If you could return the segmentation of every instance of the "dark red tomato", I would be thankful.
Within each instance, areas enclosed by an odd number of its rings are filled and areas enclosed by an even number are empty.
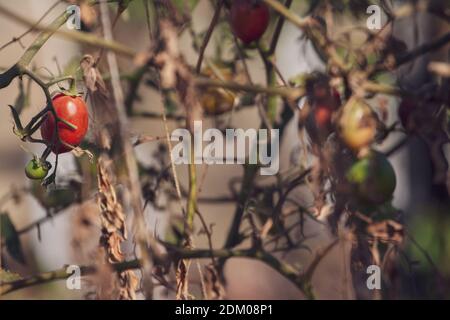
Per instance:
[[[247,44],[259,39],[264,33],[268,27],[270,15],[267,5],[261,1],[255,0],[233,0],[230,11],[230,21],[233,32],[241,41]]]
[[[75,126],[77,128],[73,128],[62,122],[58,122],[58,133],[61,141],[72,146],[77,146],[80,144],[87,132],[88,126],[88,113],[86,105],[82,98],[77,96],[71,96],[63,94],[57,94],[52,100],[57,116]],[[41,126],[41,137],[47,142],[51,144],[52,142],[55,129],[55,119],[52,113],[48,112],[44,121]],[[72,148],[60,143],[59,144],[55,134],[55,142],[52,151],[55,153],[63,153],[71,151]]]

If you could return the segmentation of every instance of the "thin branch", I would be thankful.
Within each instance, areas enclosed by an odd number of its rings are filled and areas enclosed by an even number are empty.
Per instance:
[[[36,26],[43,21],[42,20],[60,3],[60,0],[58,0],[49,8],[48,8],[37,22],[27,30],[20,35],[16,37],[13,37],[13,39],[6,43],[2,46],[0,47],[0,51],[7,47],[8,46],[16,42],[20,42],[21,39],[34,30],[35,26]]]
[[[200,87],[217,87],[227,89],[233,91],[240,91],[258,93],[264,93],[270,95],[279,95],[287,99],[291,100],[295,100],[301,97],[305,94],[304,88],[296,88],[274,87],[266,87],[255,85],[238,84],[234,82],[225,81],[213,80],[202,78],[196,78],[196,85]]]
[[[271,55],[276,52],[275,51],[281,34],[282,29],[284,25],[285,19],[283,15],[280,15],[279,20],[278,18],[277,24],[275,28],[269,48],[268,54]],[[293,0],[286,0],[284,5],[288,10],[292,4]]]
[[[216,6],[215,10],[214,15],[209,26],[206,34],[200,49],[198,60],[196,66],[196,73],[198,74],[200,73],[203,59],[206,48],[209,42],[215,27],[220,17],[221,10],[223,6],[224,2],[224,0],[219,0],[217,5]]]
[[[59,30],[59,27],[67,21],[71,14],[65,11],[57,20],[49,26],[36,25],[36,23],[23,16],[16,13],[1,5],[0,6],[0,14],[12,19],[28,27],[32,27],[33,31],[38,30],[43,31],[47,38],[54,34],[56,34],[68,39],[84,44],[113,51],[126,57],[130,58],[134,58],[136,54],[136,51],[122,44],[115,41],[109,41],[91,34],[89,34],[77,31],[71,31]],[[30,49],[30,53],[35,54],[39,48],[35,48],[31,45]]]

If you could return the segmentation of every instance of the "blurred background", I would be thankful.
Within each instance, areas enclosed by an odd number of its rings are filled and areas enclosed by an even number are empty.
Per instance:
[[[80,240],[87,246],[96,247],[100,233],[95,227],[87,233],[80,232],[77,227],[83,215],[96,214],[97,210],[93,193],[87,203],[72,205],[49,216],[36,197],[24,191],[34,188],[23,174],[24,166],[34,153],[42,153],[38,146],[22,143],[12,132],[13,123],[7,104],[14,105],[20,92],[17,78],[11,85],[0,91],[0,136],[0,212],[7,212],[18,231],[25,263],[18,262],[2,249],[1,258],[2,266],[23,276],[56,269],[68,264],[85,264],[93,261],[76,245]],[[397,175],[397,186],[392,204],[405,212],[405,222],[419,247],[406,240],[405,249],[405,273],[398,277],[405,277],[402,297],[434,297],[440,293],[436,280],[435,267],[443,276],[450,277],[450,219],[448,201],[433,183],[429,151],[422,141],[412,139],[389,158]],[[232,299],[302,299],[302,294],[291,283],[262,263],[246,259],[234,258],[226,264],[226,297]],[[355,299],[349,269],[351,244],[343,239],[321,263],[312,280],[319,299]],[[289,79],[303,72],[324,71],[325,67],[309,44],[301,40],[302,33],[290,23],[285,23],[276,53],[276,60],[283,78]],[[50,72],[56,74],[87,53],[95,51],[54,35],[44,46],[33,60],[32,66],[44,74]],[[114,31],[114,39],[139,51],[149,48],[149,44],[142,1],[132,2],[120,19]],[[449,26],[421,12],[415,16],[401,19],[394,27],[394,33],[412,48],[449,31]],[[216,165],[206,168],[198,165],[199,175],[204,178],[199,198],[230,198],[229,181],[242,175],[242,167],[238,165]],[[213,224],[213,247],[222,247],[234,211],[235,202],[205,201],[199,204],[207,225]],[[0,297],[2,299],[83,299],[87,292],[67,289],[63,280],[22,290]],[[396,77],[412,86],[421,87],[429,81],[426,70],[428,61],[448,61],[449,51],[447,47],[404,67],[399,74],[392,74],[392,80]],[[296,115],[287,128],[281,146],[280,172],[295,164],[292,159],[299,156],[300,143]],[[54,4],[54,0],[24,0],[12,1],[0,0],[1,5],[35,22]],[[0,67],[3,71],[13,65],[36,35],[33,31],[25,37],[0,51]],[[131,118],[129,131],[133,135],[164,136],[164,127],[159,119]],[[145,213],[150,226],[156,234],[165,235],[169,213],[177,206],[174,200],[168,199],[168,211],[148,207]],[[257,107],[249,107],[221,121],[235,128],[257,128],[260,122]],[[193,30],[200,33],[206,30],[214,12],[210,1],[201,0],[192,13]],[[331,239],[328,226],[306,221],[305,233],[312,236],[306,243],[313,250],[326,244]],[[161,98],[153,91],[145,86],[141,86],[135,108],[140,111],[157,112],[161,110]],[[61,156],[58,171],[58,183],[78,179],[76,158],[69,153]],[[2,14],[0,18],[0,46],[28,29]],[[32,84],[27,107],[22,114],[23,119],[28,119],[43,107],[45,99],[39,88]],[[388,115],[387,124],[397,121],[397,100],[389,96],[377,95],[370,100],[371,105],[385,105]],[[192,66],[198,59],[188,30],[181,35],[180,47],[186,59]],[[136,148],[139,161],[149,165],[155,162],[154,156],[158,142],[142,144]],[[265,84],[263,65],[256,53],[248,62],[251,75],[255,83]],[[307,250],[290,253],[286,259],[294,265],[306,266],[313,256]],[[364,25],[366,20],[342,16],[335,21],[333,32],[338,32],[356,24]],[[313,203],[312,192],[306,187],[299,187],[293,195],[307,207]],[[405,136],[401,133],[394,133],[380,146],[380,150],[388,150]],[[43,20],[43,25],[53,20],[68,4],[61,1]],[[182,186],[187,190],[187,168],[178,165],[177,170]],[[213,56],[215,45],[223,40],[217,31],[205,54]],[[133,62],[119,57],[120,70],[127,71],[133,69]],[[208,244],[204,235],[195,235],[195,245],[199,248],[206,248]],[[302,16],[306,9],[301,1],[294,1],[292,9]],[[199,282],[197,267],[191,264],[192,283]],[[156,288],[158,298],[173,298],[172,294]],[[209,119],[203,122],[204,129],[218,125],[216,120]],[[39,219],[50,220],[38,227],[28,227]],[[181,127],[182,123],[170,120],[170,130]],[[446,156],[448,160],[449,150],[447,145]],[[16,197],[9,197],[12,191]]]

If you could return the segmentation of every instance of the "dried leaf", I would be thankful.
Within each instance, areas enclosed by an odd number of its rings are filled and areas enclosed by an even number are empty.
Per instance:
[[[205,281],[206,292],[207,296],[204,298],[209,299],[219,300],[224,299],[225,295],[225,290],[221,282],[216,269],[213,265],[206,265],[205,268],[204,283]]]
[[[100,72],[95,65],[95,60],[93,56],[89,55],[86,55],[81,59],[80,64],[83,74],[83,79],[87,88],[91,93],[98,92],[106,97],[108,96],[108,92]]]
[[[93,163],[93,160],[94,156],[92,152],[91,152],[87,149],[83,149],[80,147],[76,147],[72,149],[72,153],[77,157],[82,157],[83,155],[87,155],[89,159],[90,162]]]
[[[124,255],[121,249],[121,244],[126,238],[125,216],[122,207],[117,198],[116,193],[112,181],[111,175],[108,170],[108,164],[112,162],[105,156],[101,156],[98,161],[98,203],[101,211],[100,218],[102,230],[102,234],[100,239],[100,243],[104,251],[106,258],[109,263],[118,263],[124,261]],[[138,282],[136,275],[131,271],[123,271],[118,276],[118,287],[117,297],[120,299],[136,299],[135,292],[137,288]]]

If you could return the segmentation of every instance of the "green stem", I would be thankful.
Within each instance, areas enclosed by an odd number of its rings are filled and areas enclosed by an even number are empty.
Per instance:
[[[189,189],[187,207],[187,214],[186,221],[189,234],[192,232],[197,203],[197,181],[196,166],[194,160],[194,147],[192,142],[191,153],[191,160],[189,166]]]
[[[49,25],[48,30],[41,32],[38,37],[34,40],[33,44],[26,50],[17,63],[22,67],[27,67],[36,54],[47,41],[56,31],[59,28],[65,23],[70,16],[69,12],[65,11],[61,14]]]
[[[49,87],[60,82],[66,81],[70,81],[71,85],[75,80],[73,76],[63,76],[51,80],[45,84],[48,88]]]

